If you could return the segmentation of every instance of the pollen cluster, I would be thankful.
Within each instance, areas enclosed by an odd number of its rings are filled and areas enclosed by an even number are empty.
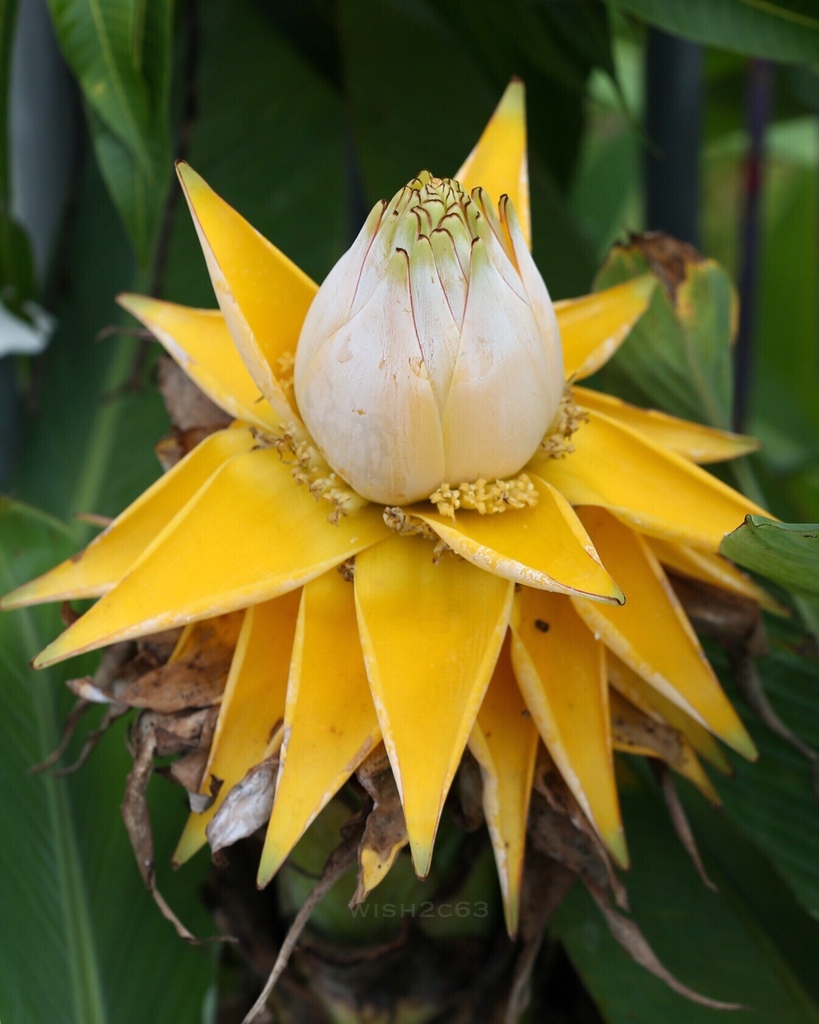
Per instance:
[[[330,468],[315,447],[302,437],[296,424],[282,424],[280,433],[268,435],[257,432],[257,436],[264,446],[273,447],[291,466],[291,473],[296,483],[305,485],[316,500],[326,500],[333,508],[328,516],[329,523],[337,524],[343,516],[354,511],[362,506],[363,500],[346,486],[334,471]]]
[[[505,480],[499,479],[490,481],[480,478],[473,483],[462,482],[455,488],[445,482],[430,496],[430,500],[442,515],[454,516],[457,509],[474,510],[484,515],[499,513],[509,510],[535,506],[539,496],[527,474],[521,473],[517,477]]]

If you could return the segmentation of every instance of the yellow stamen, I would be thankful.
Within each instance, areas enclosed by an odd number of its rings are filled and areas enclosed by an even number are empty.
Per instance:
[[[588,413],[574,402],[574,395],[571,387],[568,383],[565,387],[557,418],[554,422],[550,431],[541,442],[540,450],[550,458],[560,459],[574,451],[574,447],[570,441],[571,436],[576,432],[582,423],[588,420]]]
[[[437,563],[445,551],[454,554],[450,547],[442,540],[438,536],[432,528],[420,519],[407,513],[399,507],[386,507],[383,513],[383,518],[386,525],[396,533],[402,536],[416,535],[435,542],[435,547],[433,551],[433,562]]]
[[[453,516],[456,510],[461,509],[474,510],[481,514],[493,514],[533,506],[537,503],[538,494],[532,482],[524,472],[509,480],[497,479],[489,482],[482,478],[472,483],[461,482],[456,488],[445,482],[428,498],[442,515]]]
[[[367,501],[344,485],[344,481],[332,470],[315,447],[306,438],[294,423],[286,423],[281,425],[280,432],[267,435],[257,431],[257,438],[261,445],[273,447],[291,466],[291,473],[296,483],[305,484],[316,500],[322,499],[332,504],[332,510],[328,516],[328,521],[335,525],[339,522],[342,516],[353,513],[365,505]]]

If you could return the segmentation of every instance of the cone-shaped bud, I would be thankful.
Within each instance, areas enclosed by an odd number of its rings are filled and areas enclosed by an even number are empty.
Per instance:
[[[385,504],[403,504],[429,497],[441,484],[509,477],[518,473],[534,453],[558,411],[563,385],[562,354],[557,324],[548,291],[530,255],[512,207],[504,195],[496,212],[480,188],[467,195],[456,181],[433,178],[425,172],[399,192],[390,203],[377,204],[350,250],[338,261],[311,304],[299,339],[295,364],[295,394],[304,422],[332,468],[365,498]]]

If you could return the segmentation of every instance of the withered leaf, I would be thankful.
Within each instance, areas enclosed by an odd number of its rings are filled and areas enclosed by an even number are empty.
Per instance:
[[[740,646],[756,657],[767,653],[768,643],[763,621],[758,604],[752,600],[700,581],[674,573],[669,573],[669,579],[689,618],[697,631],[713,638],[728,647]]]
[[[231,418],[225,411],[211,401],[173,360],[164,354],[159,360],[157,366],[158,387],[171,420],[177,429],[183,431],[198,427],[220,428],[229,424]]]
[[[137,721],[131,739],[134,762],[128,776],[121,809],[123,818],[142,879],[163,916],[172,923],[179,936],[190,943],[214,941],[213,939],[197,939],[181,921],[163,897],[156,884],[153,838],[147,798],[147,788],[154,770],[154,757],[177,752],[193,746],[208,731],[206,720],[209,714],[213,722],[216,717],[205,710],[187,716],[161,716],[148,712],[142,714]],[[215,937],[215,941],[234,941],[223,937]],[[186,722],[184,718],[195,718],[196,722]]]
[[[545,750],[541,749],[534,778],[534,788],[527,827],[530,841],[534,847],[571,871],[578,877],[589,880],[612,891],[618,906],[628,909],[627,892],[616,874],[606,849]]]
[[[199,792],[209,753],[209,746],[199,748],[171,763],[164,773],[172,781],[187,790],[192,809],[198,812],[205,810],[212,798]]]
[[[172,434],[162,439],[155,445],[154,450],[158,460],[164,472],[168,471],[197,446],[203,440],[218,429],[222,429],[224,424],[202,427],[192,427],[186,430],[174,429]]]
[[[652,768],[659,781],[672,824],[679,839],[689,856],[703,883],[714,892],[718,891],[717,887],[707,874],[699,852],[693,832],[675,787],[672,774],[664,764],[653,761]]]
[[[611,906],[607,894],[593,884],[586,882],[587,888],[600,909],[614,938],[638,964],[662,980],[673,990],[692,1001],[713,1009],[724,1010],[734,1010],[747,1009],[741,1004],[722,1002],[702,995],[685,985],[670,973],[659,960],[635,922],[625,916]]]
[[[359,868],[356,890],[349,904],[351,908],[363,902],[366,897],[385,877],[400,851],[408,842],[405,819],[400,797],[384,747],[380,746],[356,771],[358,780],[373,800],[373,806],[367,818],[358,853]]]
[[[668,724],[646,714],[637,708],[617,691],[612,690],[610,696],[612,738],[616,749],[658,758],[702,788],[701,784],[703,773],[693,749],[687,740],[679,731]]]
[[[453,816],[459,828],[467,832],[475,831],[483,825],[485,820],[483,805],[483,784],[480,767],[468,748],[464,751],[457,775],[457,793],[459,800],[459,806],[453,807]]]

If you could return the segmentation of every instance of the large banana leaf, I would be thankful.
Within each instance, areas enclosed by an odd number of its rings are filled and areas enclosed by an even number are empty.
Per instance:
[[[713,46],[782,62],[806,63],[815,61],[819,52],[819,15],[812,0],[774,0],[760,4],[754,0],[607,0],[612,6],[638,17],[668,32]]]

